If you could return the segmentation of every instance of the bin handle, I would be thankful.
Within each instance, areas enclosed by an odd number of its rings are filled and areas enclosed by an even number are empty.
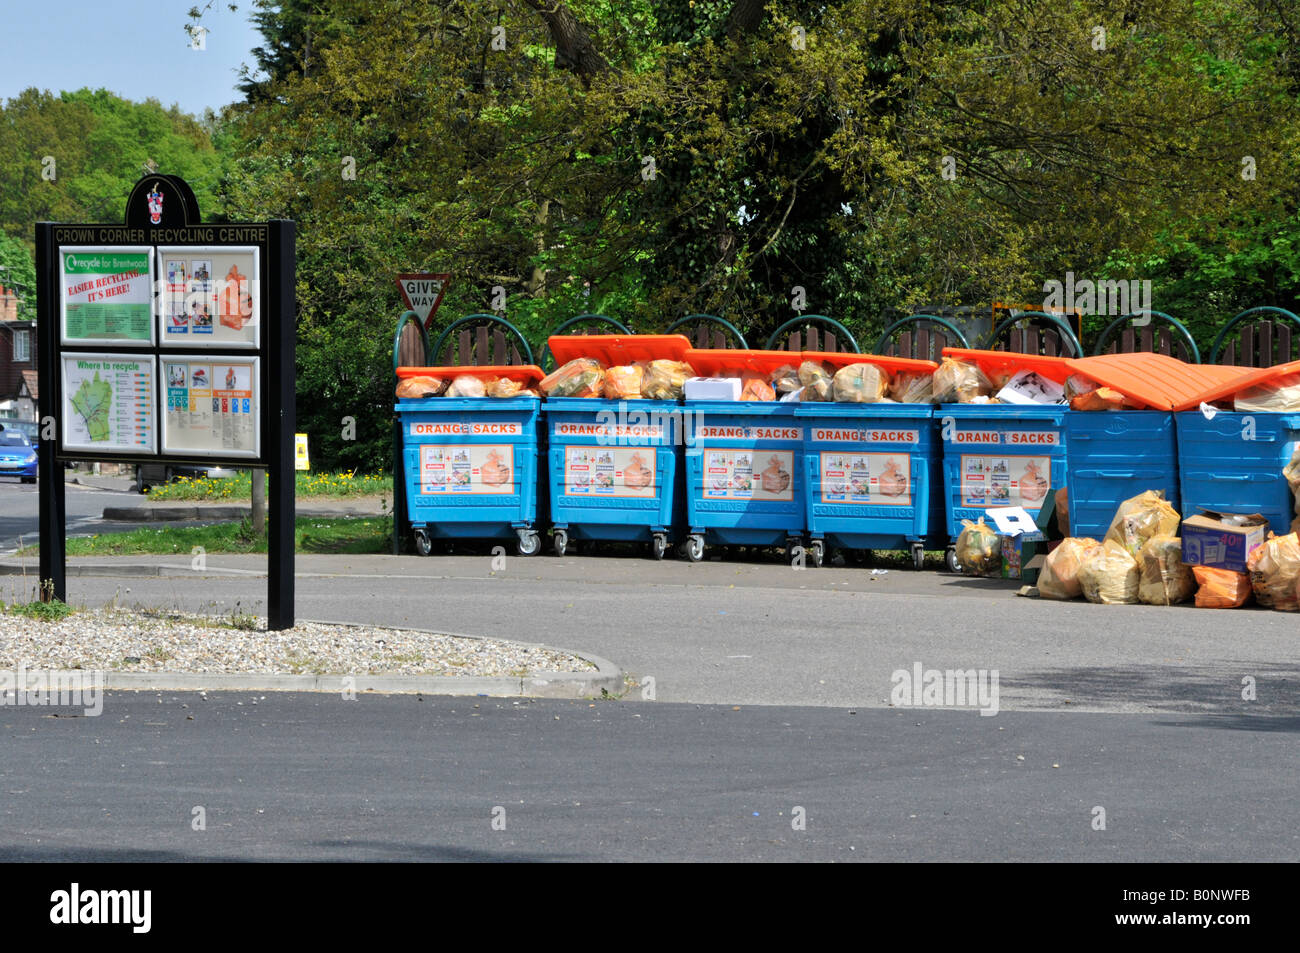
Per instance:
[[[1127,479],[1134,479],[1148,474],[1133,470],[1086,470],[1076,472],[1076,476],[1082,478]],[[1154,476],[1159,474],[1149,474]]]
[[[1237,482],[1268,482],[1274,479],[1271,475],[1265,474],[1231,474],[1209,473],[1210,479]]]

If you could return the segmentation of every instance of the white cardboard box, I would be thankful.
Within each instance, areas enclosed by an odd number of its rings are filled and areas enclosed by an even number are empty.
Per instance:
[[[703,378],[696,377],[685,380],[684,395],[687,400],[718,400],[739,401],[743,382],[738,378]]]

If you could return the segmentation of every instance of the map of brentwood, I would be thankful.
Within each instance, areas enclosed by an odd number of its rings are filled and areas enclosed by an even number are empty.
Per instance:
[[[91,441],[96,442],[108,441],[110,434],[109,412],[112,406],[113,390],[110,383],[101,379],[97,370],[92,380],[82,380],[77,392],[71,399],[72,406],[84,421]]]
[[[153,357],[64,354],[63,359],[63,444],[65,448],[79,448],[103,452],[155,452],[155,367]]]

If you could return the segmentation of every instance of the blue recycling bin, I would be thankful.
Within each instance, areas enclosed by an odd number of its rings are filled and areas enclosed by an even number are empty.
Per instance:
[[[652,557],[661,559],[674,539],[681,502],[680,426],[681,408],[676,400],[560,396],[544,400],[548,468],[547,489],[555,553],[563,557],[571,540],[648,542]],[[682,361],[691,342],[683,335],[551,335],[547,346],[560,366],[579,358],[593,358],[607,368],[661,360]]]
[[[402,451],[408,514],[419,554],[429,556],[435,539],[516,539],[520,555],[534,555],[540,550],[538,515],[540,399],[533,397],[489,398],[439,397],[399,401],[395,406],[402,434]]]
[[[1071,536],[1103,539],[1121,502],[1148,490],[1160,490],[1175,509],[1180,510],[1179,460],[1174,417],[1173,413],[1151,410],[1085,412],[1072,410],[1065,415],[1069,523]]]
[[[685,440],[686,554],[691,561],[702,560],[707,545],[785,546],[791,560],[799,559],[806,530],[804,452],[804,426],[795,416],[798,403],[754,400],[689,400],[684,401]],[[768,382],[782,366],[798,367],[802,356],[799,352],[757,350],[691,349],[685,357],[699,376],[717,378],[753,374]]]
[[[796,403],[745,401],[688,401],[683,402],[688,433],[685,457],[688,533],[685,552],[691,561],[702,560],[707,544],[726,545],[785,546],[793,559],[806,529],[803,423],[795,418]]]
[[[618,401],[593,398],[548,398],[544,405],[548,446],[550,515],[555,553],[564,556],[571,540],[649,542],[653,557],[662,559],[674,537],[674,512],[678,499],[680,439],[678,433],[680,406],[674,401],[636,400]]]
[[[943,449],[944,493],[947,506],[946,525],[949,542],[945,560],[950,571],[959,571],[954,545],[964,520],[978,520],[990,507],[1021,506],[1036,517],[1048,494],[1066,486],[1067,458],[1066,405],[1008,404],[943,404],[934,409],[934,421],[939,431]]]
[[[881,403],[800,403],[794,415],[804,428],[806,486],[806,516],[810,555],[815,565],[820,563],[822,545],[854,549],[911,549],[914,568],[922,568],[926,540],[930,537],[936,501],[942,505],[941,459],[929,404]]]
[[[1175,413],[1182,516],[1192,516],[1202,509],[1231,513],[1259,513],[1266,517],[1274,534],[1288,534],[1294,515],[1292,491],[1282,473],[1300,441],[1300,414],[1219,411],[1209,418],[1197,409]]]

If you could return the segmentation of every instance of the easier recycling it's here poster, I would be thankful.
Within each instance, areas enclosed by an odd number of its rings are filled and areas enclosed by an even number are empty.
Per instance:
[[[62,342],[71,344],[135,342],[152,343],[154,339],[152,298],[153,284],[152,251],[149,247],[107,249],[83,248],[64,248],[60,255],[60,293]]]

